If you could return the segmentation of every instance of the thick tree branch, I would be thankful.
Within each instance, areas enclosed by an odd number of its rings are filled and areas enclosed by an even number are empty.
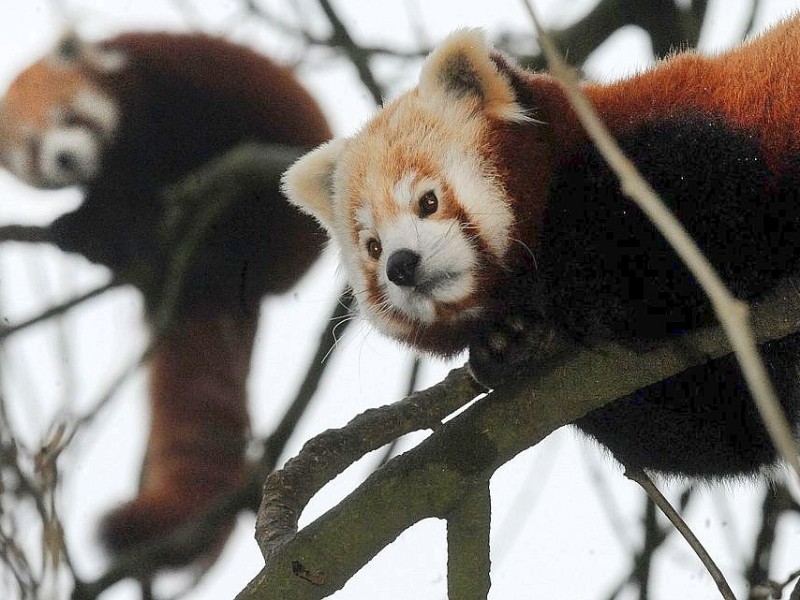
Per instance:
[[[409,432],[440,427],[442,419],[465,404],[483,390],[463,367],[451,372],[444,381],[424,391],[418,392],[401,401],[386,407],[369,410],[353,419],[345,428],[327,431],[307,442],[298,456],[290,460],[281,471],[272,474],[264,484],[262,505],[259,511],[256,527],[256,536],[264,556],[268,559],[296,534],[299,517],[306,504],[322,487],[363,455],[384,445]]]
[[[693,47],[697,44],[706,9],[705,2],[694,2],[690,8],[682,8],[673,0],[656,0],[649,2],[638,0],[601,0],[584,17],[564,28],[548,30],[548,35],[554,43],[569,59],[572,64],[582,65],[592,52],[614,33],[626,25],[637,25],[650,35],[654,56],[665,56],[672,50],[685,46]],[[543,52],[535,55],[519,57],[520,62],[530,69],[543,70],[549,65]],[[503,45],[522,40],[507,37]]]
[[[340,588],[383,547],[412,524],[429,517],[446,518],[473,488],[475,481],[487,479],[500,466],[559,427],[608,402],[701,363],[732,352],[723,328],[717,326],[691,332],[679,339],[643,353],[611,343],[560,353],[539,364],[533,377],[505,385],[438,428],[418,447],[390,461],[341,503],[295,535],[296,518],[313,491],[374,445],[359,442],[365,436],[398,420],[395,406],[366,412],[341,430],[329,431],[308,443],[296,459],[268,479],[256,534],[267,560],[265,568],[237,598],[244,600],[323,598]],[[793,281],[786,281],[754,308],[754,330],[760,344],[796,333],[800,317],[800,302]],[[468,374],[459,369],[448,377],[459,384],[454,388],[443,383],[420,394],[430,395],[426,403],[459,405],[480,390],[468,387]],[[364,430],[366,419],[374,425]]]
[[[488,480],[480,480],[457,507],[447,516],[448,580],[448,598],[462,600],[486,600],[491,583],[490,578],[490,544],[491,500]]]

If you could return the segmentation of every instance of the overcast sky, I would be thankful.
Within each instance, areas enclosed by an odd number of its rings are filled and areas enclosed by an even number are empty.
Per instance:
[[[640,543],[634,536],[622,539],[612,530],[594,473],[601,472],[622,521],[635,532],[640,518],[641,496],[599,449],[566,428],[500,470],[493,481],[493,598],[505,600],[536,598],[585,599],[602,597],[628,569],[628,551]],[[118,290],[69,314],[59,327],[49,323],[11,341],[0,356],[4,388],[18,429],[33,447],[65,401],[78,409],[89,405],[145,344],[139,297],[131,290]],[[75,19],[80,32],[93,37],[133,28],[201,29],[224,34],[288,61],[297,61],[300,46],[237,18],[232,0],[119,0],[68,2],[61,16],[53,8],[56,2],[6,0],[0,4],[0,90],[21,69],[51,44],[64,24],[63,15]],[[102,572],[106,560],[94,542],[96,522],[108,509],[133,496],[145,437],[144,375],[134,376],[94,429],[63,459],[65,478],[61,500],[67,535],[81,573],[89,578]],[[305,370],[315,340],[341,283],[333,255],[327,256],[291,295],[267,300],[251,378],[252,411],[255,435],[267,434]],[[306,438],[326,428],[340,426],[368,407],[401,398],[411,360],[407,354],[360,323],[346,335],[329,368],[325,388],[298,429],[286,456],[294,454]],[[336,4],[360,41],[411,48],[420,37],[434,43],[456,27],[483,26],[490,33],[531,30],[517,0],[457,2],[341,0]],[[358,575],[335,598],[372,599],[444,598],[445,590],[444,526],[431,520],[413,527]],[[107,272],[79,258],[62,256],[53,250],[6,245],[0,248],[0,316],[12,322],[107,279]],[[751,483],[711,489],[692,506],[690,517],[733,584],[740,583],[741,554],[754,528],[759,488]],[[338,135],[353,133],[375,109],[344,60],[320,59],[305,62],[298,73],[320,100]],[[217,600],[232,597],[261,567],[261,556],[252,538],[253,517],[246,516],[219,562],[188,599]],[[0,172],[0,222],[45,223],[80,202],[76,191],[34,192]],[[712,598],[716,588],[680,539],[672,538],[656,573],[654,598]],[[647,65],[649,51],[647,37],[631,28],[615,35],[589,62],[587,72],[596,79],[615,79]],[[742,27],[750,2],[712,0],[710,17],[700,45],[708,52],[731,46]],[[375,462],[370,456],[332,484],[303,517],[306,523],[351,490]],[[591,6],[591,0],[536,2],[547,24],[565,24]],[[377,66],[393,94],[414,84],[419,64],[402,67],[388,58]],[[757,22],[762,28],[790,11],[796,2],[763,1]],[[777,577],[797,567],[797,537],[779,542],[794,545],[795,553],[779,553]],[[422,385],[437,382],[450,366],[434,360],[425,365]],[[103,598],[121,600],[138,598],[132,584],[116,586]],[[71,360],[64,364],[52,350],[66,346]],[[297,6],[316,15],[314,1],[302,0]],[[423,31],[415,30],[416,19],[423,23]],[[796,536],[800,522],[788,531]],[[182,581],[169,581],[170,590]]]

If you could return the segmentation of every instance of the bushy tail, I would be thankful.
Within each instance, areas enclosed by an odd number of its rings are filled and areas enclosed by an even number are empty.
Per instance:
[[[138,498],[107,515],[100,530],[103,540],[112,551],[121,552],[161,537],[201,515],[219,499],[244,483],[245,446],[249,431],[246,386],[257,319],[218,316],[186,321],[165,337],[158,346],[150,364],[150,431]],[[232,514],[227,522],[220,526],[217,545],[224,541],[231,529],[236,515]],[[171,557],[175,563],[185,562],[192,556]],[[215,550],[198,548],[196,554]]]

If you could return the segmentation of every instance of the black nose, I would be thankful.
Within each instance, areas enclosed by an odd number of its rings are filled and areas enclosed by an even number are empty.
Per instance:
[[[56,156],[56,161],[59,168],[63,171],[69,173],[77,172],[78,168],[78,159],[73,153],[66,151],[59,151]]]
[[[412,286],[416,284],[416,272],[420,259],[419,254],[408,249],[402,249],[393,253],[388,259],[386,268],[388,277],[390,281],[399,286]]]

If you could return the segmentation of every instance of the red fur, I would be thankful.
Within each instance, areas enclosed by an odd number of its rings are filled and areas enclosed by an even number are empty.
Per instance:
[[[132,32],[101,43],[100,47],[124,54],[122,69],[105,71],[87,59],[54,68],[53,58],[41,59],[18,77],[4,97],[0,144],[31,148],[24,136],[62,125],[57,118],[85,86],[97,87],[116,102],[121,122],[104,153],[99,175],[84,184],[84,205],[54,223],[59,247],[82,254],[124,275],[145,263],[153,269],[164,269],[162,190],[213,157],[242,142],[256,141],[311,147],[330,138],[330,130],[317,104],[287,69],[246,48],[209,35]],[[260,189],[247,196],[249,182],[242,182],[241,198],[225,211],[208,233],[186,276],[173,329],[156,349],[150,364],[150,431],[138,498],[107,516],[102,534],[109,547],[118,552],[159,537],[199,515],[243,482],[245,441],[249,435],[246,384],[260,300],[264,294],[284,292],[298,280],[318,254],[324,238],[313,220],[286,204],[277,189]],[[149,312],[160,305],[163,271],[141,286]],[[235,516],[231,514],[223,529],[228,531]],[[189,557],[170,557],[174,563]]]
[[[683,53],[665,60],[639,75],[610,84],[585,83],[583,89],[611,134],[622,135],[643,123],[693,111],[713,117],[721,117],[728,123],[755,136],[771,169],[778,177],[791,167],[800,149],[800,111],[797,106],[798,98],[790,83],[800,76],[796,58],[800,55],[800,16],[781,23],[761,36],[729,52],[710,57],[691,53]],[[533,73],[517,67],[498,54],[493,57],[500,70],[510,77],[522,104],[534,107],[531,116],[547,126],[532,123],[526,126],[497,121],[491,130],[491,141],[487,146],[487,157],[498,169],[521,218],[517,220],[515,236],[536,248],[538,232],[547,209],[550,180],[558,161],[576,145],[588,139],[559,83],[549,75]],[[513,262],[530,262],[526,249],[512,248]]]
[[[160,343],[150,362],[150,433],[138,499],[107,516],[103,526],[105,538],[116,548],[126,548],[148,540],[158,532],[167,532],[201,515],[226,493],[235,490],[244,482],[244,451],[249,429],[246,382],[249,371],[252,346],[257,324],[255,320],[237,320],[227,315],[203,320],[199,319],[184,323]]]

